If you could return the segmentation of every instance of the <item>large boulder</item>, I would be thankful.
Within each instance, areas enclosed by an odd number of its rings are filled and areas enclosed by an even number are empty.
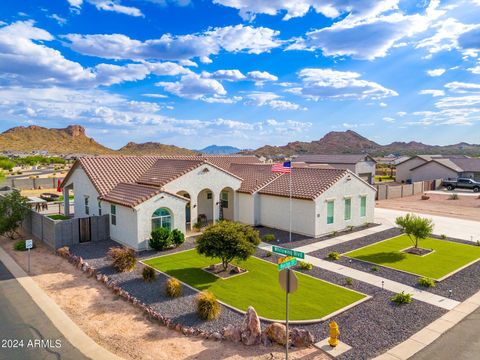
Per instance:
[[[251,305],[247,310],[246,314],[241,330],[241,339],[243,344],[248,345],[255,345],[260,344],[261,340],[261,324],[257,314],[255,310]]]
[[[223,337],[227,340],[232,341],[237,343],[241,341],[242,340],[241,333],[241,329],[231,324],[227,325],[223,330]]]
[[[315,341],[313,334],[309,331],[304,329],[293,328],[289,333],[290,341],[293,346],[298,347],[307,347],[313,344]]]
[[[265,332],[268,337],[271,341],[281,345],[285,345],[286,343],[286,326],[282,324],[278,323],[270,323],[265,330]]]

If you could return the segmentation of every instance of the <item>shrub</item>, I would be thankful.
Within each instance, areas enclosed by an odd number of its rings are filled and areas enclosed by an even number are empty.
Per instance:
[[[454,193],[449,196],[449,200],[457,200],[459,199],[459,195],[455,193]]]
[[[156,277],[156,273],[154,269],[152,267],[146,266],[145,266],[142,271],[143,280],[146,282],[152,282],[154,281]]]
[[[407,295],[403,290],[402,292],[395,295],[390,299],[393,302],[399,305],[406,304],[408,304],[412,302],[412,295],[407,293]]]
[[[378,266],[373,266],[371,269],[372,272],[377,272],[379,270]]]
[[[57,253],[59,256],[66,257],[69,255],[70,255],[69,247],[67,246],[63,246],[65,247],[62,247],[58,249],[57,248]]]
[[[193,224],[193,228],[197,231],[200,231],[202,227],[201,223],[199,222],[197,222]]]
[[[268,251],[265,255],[265,257],[271,257],[272,256],[272,252]]]
[[[351,233],[354,229],[354,226],[353,225],[349,225],[351,226],[348,226],[348,229]]]
[[[333,231],[332,234],[333,237],[336,237],[338,235],[338,231]]]
[[[276,236],[273,234],[265,234],[263,237],[263,241],[266,242],[272,242],[276,240]]]
[[[447,239],[447,236],[444,234],[442,234],[440,235],[441,239]]]
[[[135,250],[124,247],[111,247],[107,254],[110,259],[112,259],[112,266],[119,272],[124,272],[131,271],[135,268],[137,259],[136,260],[136,255]]]
[[[161,227],[156,229],[151,232],[151,238],[149,241],[149,246],[154,249],[157,250],[163,250],[171,246],[172,244],[172,235],[170,230]]]
[[[418,280],[418,283],[420,286],[429,288],[431,287],[435,287],[435,281],[432,279],[425,277],[423,277]]]
[[[310,263],[304,261],[300,261],[299,264],[299,268],[303,270],[311,270],[313,269],[313,265]]]
[[[352,284],[353,286],[353,279],[349,277],[345,278],[345,285],[351,286]]]
[[[165,286],[165,291],[167,296],[174,298],[180,296],[182,293],[182,286],[178,280],[174,278],[170,278],[166,281]]]
[[[199,317],[203,320],[211,320],[215,319],[219,317],[221,311],[221,307],[213,293],[207,291],[203,291],[197,295],[197,312]]]
[[[174,229],[171,233],[171,240],[173,244],[177,247],[184,243],[185,239],[185,237],[183,233],[178,229]]]
[[[20,240],[14,243],[13,249],[17,251],[25,251],[27,250],[25,246],[25,240]],[[33,248],[36,248],[35,243],[33,243]]]
[[[339,260],[340,258],[340,254],[337,252],[330,252],[328,255],[328,259],[333,260]]]

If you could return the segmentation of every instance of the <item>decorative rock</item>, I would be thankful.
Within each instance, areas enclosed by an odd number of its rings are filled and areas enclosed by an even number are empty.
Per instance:
[[[231,324],[227,325],[223,330],[223,337],[227,340],[232,341],[237,343],[241,341],[242,340],[241,333],[241,329]]]
[[[213,340],[218,341],[222,340],[222,335],[218,332],[213,332],[210,336],[209,338]]]
[[[241,337],[242,343],[249,346],[254,345],[260,344],[261,338],[261,326],[260,321],[257,314],[255,310],[251,305],[247,310],[245,318],[242,326],[241,333]]]
[[[290,333],[290,340],[292,345],[296,347],[307,347],[313,344],[315,341],[313,334],[309,331],[304,329],[293,328]]]
[[[273,344],[271,340],[269,338],[265,332],[263,332],[261,338],[261,344],[267,347],[272,346]]]
[[[270,323],[265,330],[265,333],[267,336],[271,341],[281,345],[285,345],[286,343],[286,326],[282,324],[278,323]]]
[[[96,275],[96,279],[97,281],[101,281],[102,280],[102,276],[104,276],[100,273],[97,273]]]
[[[237,266],[235,266],[232,268],[232,272],[238,274],[242,272],[241,268]]]
[[[182,325],[180,324],[176,324],[175,328],[174,330],[178,332],[182,332]]]

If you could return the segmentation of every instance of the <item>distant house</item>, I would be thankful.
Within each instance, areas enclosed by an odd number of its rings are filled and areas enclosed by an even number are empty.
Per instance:
[[[371,156],[364,154],[339,154],[337,155],[301,155],[292,160],[294,163],[303,163],[307,165],[328,165],[337,169],[348,169],[370,184],[373,184],[376,170],[376,161]]]
[[[476,180],[480,180],[480,158],[472,158],[461,155],[441,156],[443,155],[417,155],[397,165],[396,170],[396,180],[400,182],[409,182],[439,179],[455,179],[459,177],[471,178]]]
[[[214,223],[220,219],[232,220],[251,225],[259,225],[289,231],[290,178],[292,185],[292,232],[314,237],[373,221],[376,190],[349,170],[339,169],[295,168],[290,174],[272,173],[272,164],[261,164],[255,156],[177,156],[165,157],[143,156],[99,156],[95,157],[83,157],[76,161],[63,182],[65,209],[69,209],[69,191],[74,190],[74,201],[75,217],[88,217],[108,214],[110,218],[110,235],[113,240],[137,250],[148,248],[148,240],[153,229],[161,227],[189,232],[197,222]]]

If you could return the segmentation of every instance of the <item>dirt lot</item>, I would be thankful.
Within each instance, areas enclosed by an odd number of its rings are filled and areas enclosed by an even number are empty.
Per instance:
[[[177,333],[146,319],[140,311],[113,294],[103,286],[76,269],[64,259],[54,255],[41,243],[32,253],[32,277],[45,292],[97,343],[125,359],[203,359],[207,360],[218,359],[283,359],[284,355],[281,347],[248,347],[227,342],[217,342],[185,337]],[[291,351],[291,358],[304,360],[313,359],[326,360],[330,358],[314,348]],[[26,253],[12,251],[13,241],[0,237],[0,244],[25,270],[26,262]]]
[[[452,217],[480,221],[480,198],[472,196],[459,196],[458,200],[449,199],[451,195],[429,194],[430,200],[421,200],[421,194],[413,196],[395,199],[376,201],[376,207],[383,208],[410,211],[435,215]]]

